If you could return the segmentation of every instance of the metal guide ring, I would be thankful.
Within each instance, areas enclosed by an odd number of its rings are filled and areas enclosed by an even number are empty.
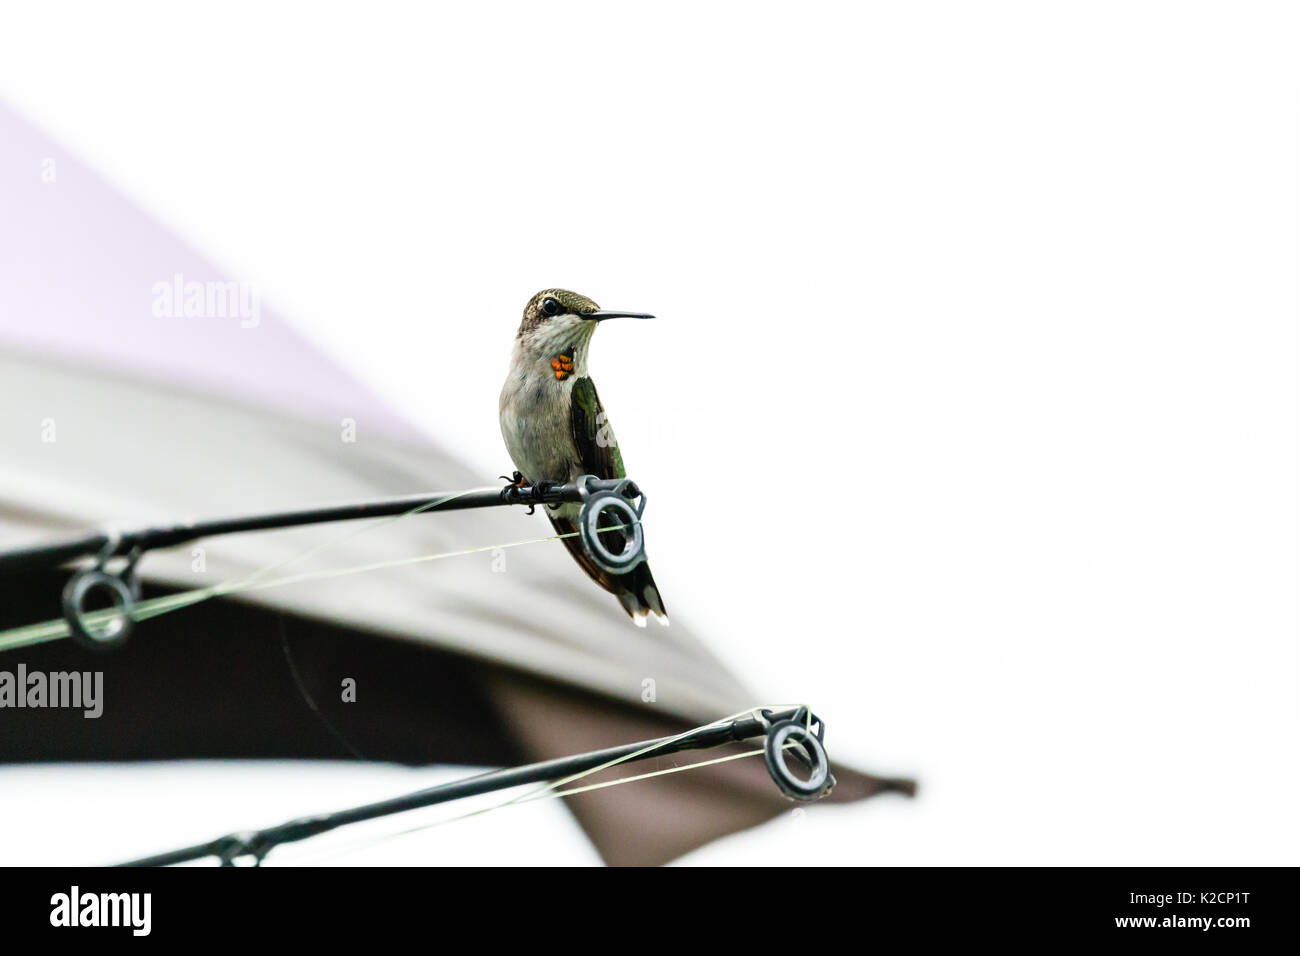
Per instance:
[[[72,639],[83,647],[95,650],[104,650],[118,647],[128,639],[134,628],[131,612],[140,598],[140,585],[134,569],[140,556],[138,549],[128,556],[127,563],[119,573],[106,570],[106,563],[117,542],[111,539],[96,567],[78,572],[67,582],[62,595],[62,609]],[[108,593],[117,612],[107,623],[93,624],[86,619],[91,612],[86,607],[86,599],[97,590]]]
[[[644,558],[644,535],[639,521],[647,503],[644,494],[639,494],[640,502],[635,506],[622,494],[631,483],[627,478],[612,490],[587,493],[587,476],[579,480],[584,501],[578,519],[578,527],[581,543],[592,561],[608,573],[621,575],[632,571]],[[624,535],[625,541],[621,551],[615,552],[599,538],[602,532],[607,533],[610,529],[600,527],[601,517],[608,514]]]
[[[794,720],[784,720],[771,725],[768,730],[764,750],[765,761],[770,775],[780,790],[794,800],[804,802],[815,800],[824,795],[834,782],[830,774],[829,761],[821,741],[801,722]],[[810,770],[810,777],[806,780],[801,779],[792,772],[786,762],[785,748],[792,743],[798,749],[802,763],[805,757]]]

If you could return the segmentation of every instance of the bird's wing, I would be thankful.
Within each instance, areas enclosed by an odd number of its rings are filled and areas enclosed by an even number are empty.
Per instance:
[[[581,377],[572,384],[571,429],[583,472],[605,479],[626,477],[624,464],[611,427],[607,419],[591,378]],[[647,563],[642,561],[628,574],[613,575],[594,563],[575,534],[577,529],[572,520],[551,515],[549,517],[575,559],[588,575],[602,587],[616,595],[633,621],[643,627],[648,613],[654,613],[662,623],[667,623],[667,614]],[[616,517],[606,514],[599,515],[600,539],[614,552],[621,552],[625,546],[625,532]]]
[[[627,477],[624,465],[612,428],[607,419],[592,380],[586,376],[575,380],[572,387],[571,418],[572,435],[580,458],[583,472],[605,479]]]

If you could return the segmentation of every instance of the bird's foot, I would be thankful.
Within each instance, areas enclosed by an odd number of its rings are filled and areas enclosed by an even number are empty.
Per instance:
[[[501,494],[503,501],[509,504],[516,504],[521,503],[521,491],[528,486],[527,480],[520,471],[514,470],[511,476],[498,476],[508,484],[502,488]],[[534,506],[530,505],[530,514]]]
[[[524,504],[523,493],[526,489],[534,500],[527,502],[529,515],[534,514],[538,499],[560,483],[559,482],[544,480],[530,483],[517,469],[511,477],[499,476],[509,482],[502,490],[502,499],[510,504]],[[554,504],[549,507],[558,508],[559,504]]]

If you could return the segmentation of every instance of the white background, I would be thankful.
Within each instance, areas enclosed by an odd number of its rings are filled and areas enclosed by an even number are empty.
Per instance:
[[[341,9],[222,3],[202,5],[12,5],[0,30],[0,93],[229,272],[260,284],[267,302],[491,478],[507,466],[496,423],[496,399],[522,303],[542,286],[573,287],[606,307],[655,311],[656,323],[609,323],[597,336],[592,366],[633,474],[652,492],[655,572],[666,598],[764,698],[808,699],[827,717],[834,756],[880,772],[916,774],[924,787],[915,803],[891,798],[774,823],[694,853],[691,862],[1251,864],[1297,862],[1297,655],[1300,145],[1296,22],[1284,6],[1224,4],[451,4],[427,10],[368,3]],[[36,835],[68,820],[54,793],[90,782],[119,812],[120,834],[80,842],[88,858],[140,848],[135,826],[165,827],[182,842],[297,813],[324,773],[342,798],[389,795],[425,772],[376,769],[364,782],[324,768],[194,771],[195,822],[145,804],[150,771],[11,771],[5,818],[24,822],[20,858],[50,853]],[[595,856],[558,806],[513,810],[387,846],[367,860],[592,862]],[[763,496],[721,528],[700,482]]]

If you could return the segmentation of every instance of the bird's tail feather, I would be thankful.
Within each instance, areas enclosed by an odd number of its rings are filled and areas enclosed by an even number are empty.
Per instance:
[[[649,614],[653,614],[661,625],[668,626],[670,622],[662,600],[647,563],[643,562],[630,573],[614,579],[620,587],[614,592],[636,625],[645,628]]]

